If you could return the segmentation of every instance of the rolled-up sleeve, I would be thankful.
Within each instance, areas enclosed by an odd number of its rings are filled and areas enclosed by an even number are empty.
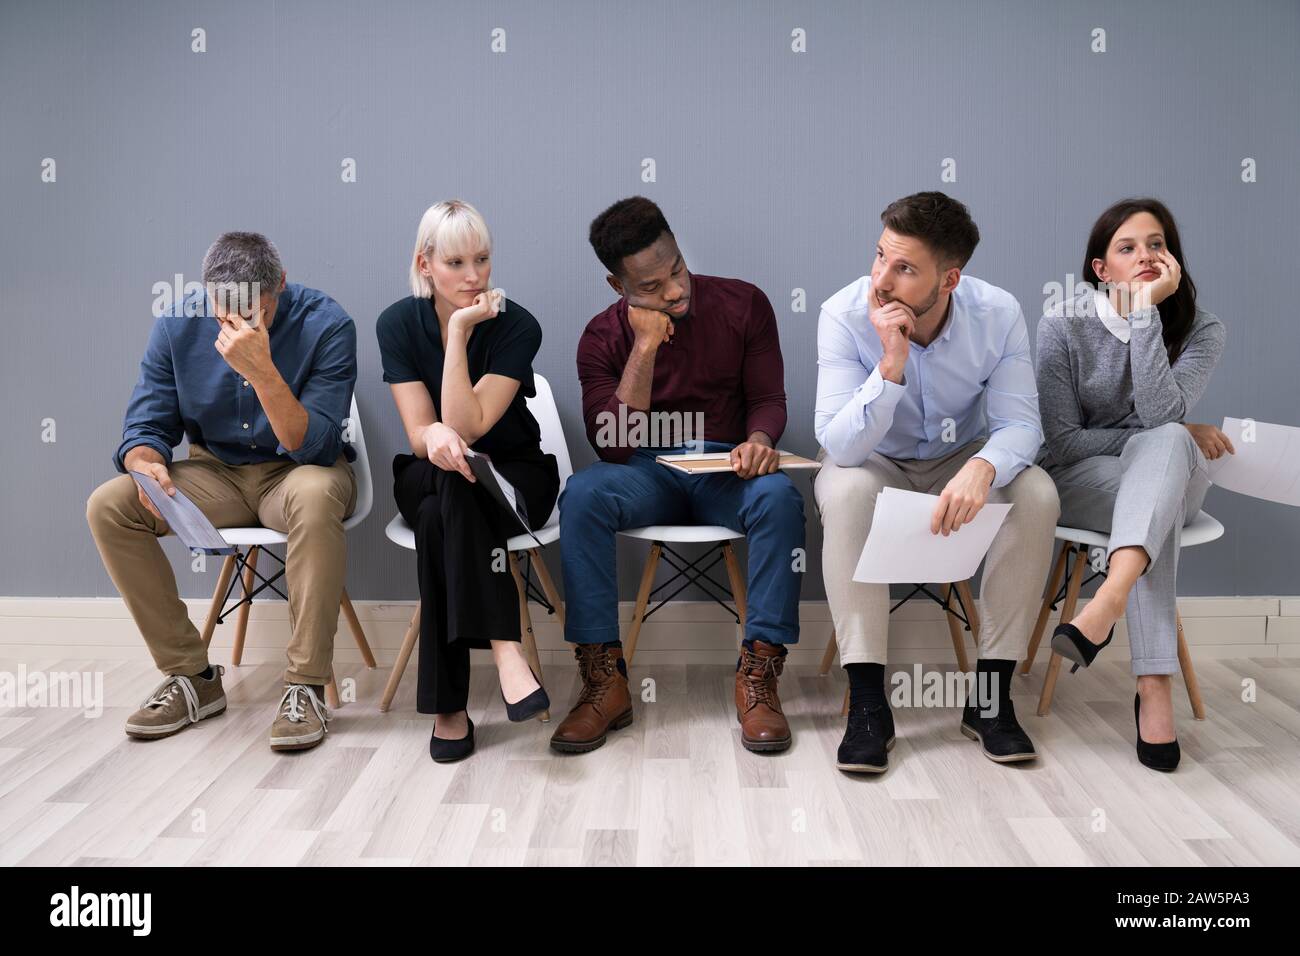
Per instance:
[[[291,451],[279,443],[276,454],[286,454],[298,464],[332,465],[344,451],[343,424],[349,415],[352,396],[357,376],[356,341],[355,326],[351,318],[345,316],[345,320],[323,335],[316,349],[312,369],[297,397],[308,414],[308,425],[302,444]]]
[[[1038,394],[1026,323],[1022,312],[1017,304],[1015,318],[1000,356],[986,384],[986,412],[990,433],[988,440],[975,456],[987,461],[996,469],[991,488],[998,488],[1006,485],[1034,460],[1043,442],[1043,431],[1039,413]]]
[[[844,318],[822,309],[818,325],[818,371],[814,429],[817,440],[835,464],[849,468],[862,464],[874,451],[891,427],[896,406],[906,392],[905,386],[884,379],[877,367],[868,368],[861,361],[856,341]]]
[[[155,319],[140,367],[139,377],[130,398],[124,420],[122,439],[114,456],[116,470],[125,474],[124,457],[133,446],[145,445],[158,451],[168,465],[172,463],[172,449],[179,444],[184,432],[179,403],[170,343],[164,317]]]

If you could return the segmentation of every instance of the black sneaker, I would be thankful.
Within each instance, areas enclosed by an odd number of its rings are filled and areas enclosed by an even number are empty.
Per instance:
[[[995,717],[983,716],[980,709],[968,703],[964,709],[960,730],[964,735],[980,742],[987,757],[995,762],[1008,763],[1035,759],[1037,755],[1031,740],[1016,720],[1013,704],[1008,701]]]
[[[888,768],[888,751],[895,745],[895,731],[892,713],[888,705],[867,706],[860,705],[850,710],[845,733],[837,752],[836,768],[843,771],[862,773],[882,773]]]

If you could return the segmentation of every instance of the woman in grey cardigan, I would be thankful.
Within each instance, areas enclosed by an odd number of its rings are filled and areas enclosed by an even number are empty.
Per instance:
[[[1116,620],[1126,613],[1136,685],[1135,712],[1138,760],[1155,770],[1174,770],[1179,758],[1172,703],[1171,675],[1178,672],[1175,583],[1181,527],[1197,515],[1210,482],[1206,461],[1234,451],[1226,435],[1212,425],[1184,424],[1186,414],[1201,396],[1224,346],[1224,326],[1218,318],[1196,306],[1196,287],[1181,265],[1183,256],[1175,222],[1165,205],[1153,199],[1128,199],[1115,204],[1098,218],[1088,241],[1082,273],[1090,288],[1045,314],[1037,329],[1037,380],[1046,447],[1038,460],[1059,486],[1062,524],[1110,534],[1105,582],[1074,620],[1056,628],[1051,647],[1079,666],[1087,666],[1112,637]]]

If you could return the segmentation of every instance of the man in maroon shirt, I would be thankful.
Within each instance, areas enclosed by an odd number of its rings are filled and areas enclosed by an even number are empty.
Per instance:
[[[779,468],[775,445],[786,425],[783,367],[776,320],[768,299],[758,287],[740,280],[690,274],[661,210],[647,198],[633,197],[614,204],[591,223],[590,241],[619,300],[590,321],[579,343],[577,357],[587,435],[601,460],[570,478],[560,498],[562,559],[566,596],[566,639],[574,643],[583,684],[576,705],[555,732],[550,745],[561,752],[588,752],[604,743],[607,731],[629,725],[633,714],[617,619],[616,534],[621,529],[662,524],[721,525],[746,534],[749,545],[746,635],[736,674],[736,704],[745,748],[757,751],[785,750],[792,740],[776,689],[787,645],[796,642],[804,528],[803,497]],[[732,473],[689,475],[655,462],[656,454],[729,450]]]

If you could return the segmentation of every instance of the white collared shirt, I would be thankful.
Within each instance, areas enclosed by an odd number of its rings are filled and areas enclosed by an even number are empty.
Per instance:
[[[870,320],[870,276],[863,276],[822,304],[818,330],[819,369],[814,434],[833,462],[848,467],[862,464],[874,451],[891,458],[928,459],[943,457],[962,445],[987,435],[989,440],[977,454],[995,467],[994,488],[1004,486],[1034,460],[1042,441],[1036,385],[1025,320],[1019,304],[1009,292],[965,274],[952,293],[949,316],[938,337],[926,347],[910,342],[902,385],[883,379],[877,367],[884,348]]]
[[[1130,323],[1118,314],[1110,302],[1108,296],[1101,291],[1093,291],[1097,316],[1109,331],[1120,341],[1126,344],[1130,342],[1131,328]]]

